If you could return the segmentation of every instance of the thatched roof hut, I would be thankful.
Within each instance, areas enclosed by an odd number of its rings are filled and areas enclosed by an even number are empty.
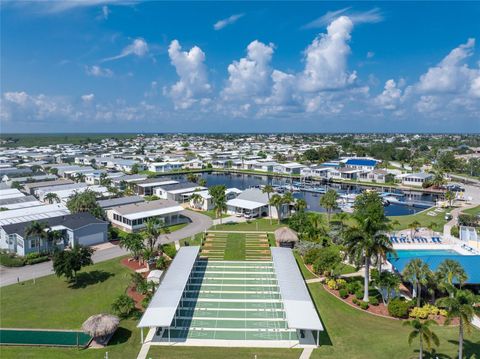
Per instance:
[[[282,247],[286,247],[293,248],[298,241],[299,241],[297,233],[291,229],[287,227],[282,227],[277,229],[274,233],[276,241],[278,246]]]
[[[118,327],[120,321],[118,317],[113,315],[107,314],[98,314],[90,317],[83,323],[82,328],[83,332],[87,333],[94,338],[105,337],[110,335],[114,333]]]

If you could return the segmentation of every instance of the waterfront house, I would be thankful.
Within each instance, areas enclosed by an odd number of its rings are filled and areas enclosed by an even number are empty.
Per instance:
[[[408,174],[402,177],[402,184],[412,186],[418,187],[422,187],[424,183],[428,182],[429,181],[433,178],[432,174],[421,172],[417,172],[419,173]]]

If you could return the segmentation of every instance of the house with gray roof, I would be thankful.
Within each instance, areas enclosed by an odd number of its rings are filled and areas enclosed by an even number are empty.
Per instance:
[[[0,227],[0,248],[16,254],[22,256],[35,252],[45,252],[53,250],[55,248],[63,249],[68,247],[72,248],[79,245],[84,246],[90,246],[108,241],[108,222],[96,218],[89,213],[83,213],[69,214],[37,220],[47,225],[46,231],[58,231],[59,237],[51,241],[46,235],[43,239],[38,236],[26,236],[26,231],[33,221],[15,223],[4,225]]]

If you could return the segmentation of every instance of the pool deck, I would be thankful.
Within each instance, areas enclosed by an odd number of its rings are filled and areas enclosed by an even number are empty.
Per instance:
[[[462,243],[443,244],[433,243],[421,243],[423,244],[417,243],[402,243],[400,244],[394,244],[393,247],[396,250],[452,250],[459,253],[461,255],[473,255],[477,254],[468,251],[462,247]]]

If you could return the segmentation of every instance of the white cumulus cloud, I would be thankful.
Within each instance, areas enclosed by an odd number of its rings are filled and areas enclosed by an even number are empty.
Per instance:
[[[351,51],[348,43],[351,38],[351,32],[353,28],[353,23],[347,16],[341,16],[333,21],[327,28],[327,33],[319,36],[315,39],[305,51],[305,68],[299,79],[299,86],[303,91],[310,92],[325,90],[341,89],[353,84],[357,76],[355,72],[347,73],[347,58]]]
[[[82,101],[86,103],[89,103],[93,101],[95,96],[92,92],[91,94],[86,94],[81,96]]]
[[[397,107],[401,99],[402,95],[402,91],[397,86],[396,82],[392,78],[391,80],[386,81],[383,92],[376,97],[375,100],[376,104],[385,109],[389,110],[393,110],[397,109]]]
[[[271,59],[274,51],[274,44],[265,44],[257,40],[253,40],[247,47],[247,56],[237,61],[233,61],[228,67],[228,73],[229,75],[226,86],[222,93],[223,98],[227,100],[240,100],[246,97],[250,99],[254,96],[266,95],[270,89],[271,85],[271,76],[272,70],[270,66]]]
[[[199,47],[195,46],[188,51],[182,51],[181,45],[177,40],[173,40],[170,45],[168,51],[171,63],[175,67],[179,80],[169,89],[165,89],[165,93],[171,97],[174,102],[176,108],[188,108],[197,102],[204,103],[208,102],[208,96],[211,91],[211,86],[208,81],[207,69],[205,63],[205,53]]]

